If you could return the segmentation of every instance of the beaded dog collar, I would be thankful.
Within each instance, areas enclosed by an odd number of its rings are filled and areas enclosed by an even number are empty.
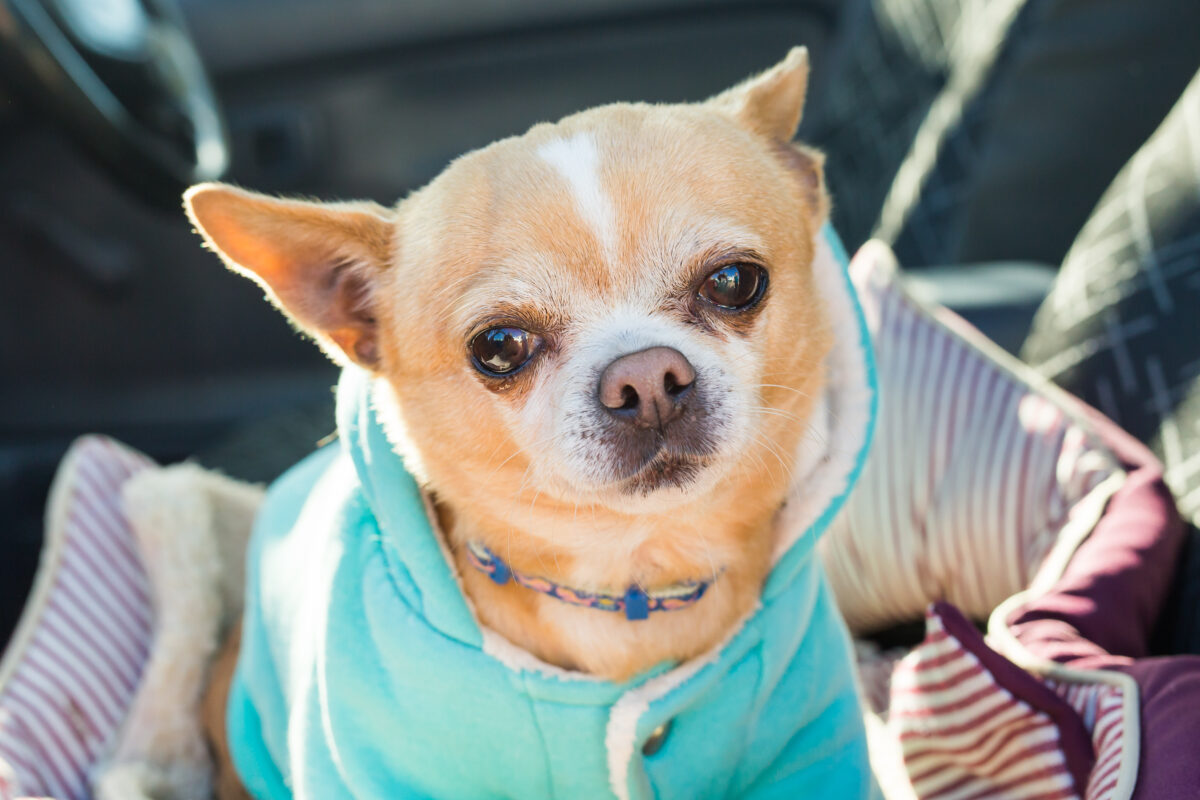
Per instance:
[[[482,544],[469,542],[466,551],[468,559],[475,568],[489,576],[496,584],[503,585],[512,580],[520,585],[570,604],[607,611],[623,612],[629,621],[646,619],[650,612],[679,610],[693,605],[703,597],[712,581],[695,581],[676,584],[648,592],[635,585],[631,586],[621,595],[588,592],[569,588],[540,577],[529,575],[512,569],[500,558]]]

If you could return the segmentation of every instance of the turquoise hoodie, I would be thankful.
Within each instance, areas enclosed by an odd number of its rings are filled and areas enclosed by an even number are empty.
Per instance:
[[[692,798],[868,798],[874,793],[847,635],[816,555],[815,543],[839,508],[862,466],[874,421],[874,381],[868,334],[846,273],[845,253],[827,227],[814,268],[833,313],[838,340],[830,369],[833,447],[781,512],[781,525],[790,526],[757,608],[717,651],[681,665],[664,664],[622,685],[545,665],[481,627],[465,600],[438,534],[431,528],[420,489],[394,451],[374,411],[372,379],[358,369],[346,369],[337,391],[338,443],[322,448],[273,484],[256,524],[247,565],[248,582],[241,654],[229,700],[227,720],[235,767],[257,800],[363,798]]]

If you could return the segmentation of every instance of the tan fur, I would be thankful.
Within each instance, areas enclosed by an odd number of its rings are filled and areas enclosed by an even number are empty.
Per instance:
[[[683,661],[714,647],[757,602],[773,549],[773,520],[790,482],[793,459],[825,377],[822,364],[832,341],[810,272],[815,238],[827,212],[819,154],[789,144],[802,113],[808,60],[799,48],[777,67],[701,105],[612,105],[584,112],[467,155],[393,210],[276,201],[214,184],[197,187],[187,195],[192,219],[225,261],[264,284],[281,307],[336,355],[362,363],[386,379],[395,399],[387,404],[388,430],[417,477],[436,497],[438,515],[469,597],[483,623],[547,662],[620,681],[664,660]],[[763,309],[740,328],[733,320],[687,329],[697,344],[753,373],[752,436],[708,465],[705,482],[687,492],[632,499],[612,489],[564,477],[547,442],[536,438],[543,384],[576,346],[579,327],[619,306],[670,294],[711,268],[710,256],[732,237],[752,239],[771,276]],[[687,609],[631,622],[616,614],[572,606],[513,584],[498,586],[465,563],[463,543],[480,540],[516,568],[576,588],[609,591],[635,584],[650,588],[717,575],[705,599]],[[468,337],[488,321],[516,318],[545,332],[555,345],[519,376],[500,385],[475,373],[466,354]],[[541,156],[545,145],[589,136],[599,154],[599,179],[613,210],[611,242],[587,219],[569,185]],[[322,303],[349,303],[328,289],[331,260],[348,258],[369,278],[370,313],[316,308]]]
[[[213,788],[217,800],[252,800],[241,784],[231,760],[225,723],[225,712],[240,645],[241,635],[241,626],[239,622],[231,632],[211,667],[211,676],[201,707],[201,720],[212,753],[214,764]]]

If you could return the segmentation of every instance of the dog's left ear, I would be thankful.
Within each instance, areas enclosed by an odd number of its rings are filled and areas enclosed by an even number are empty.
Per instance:
[[[828,200],[824,190],[823,157],[818,151],[792,142],[801,120],[808,87],[809,63],[807,47],[793,47],[785,59],[766,71],[743,82],[708,100],[705,104],[719,113],[731,118],[741,126],[768,140],[784,163],[798,175],[803,189],[818,217],[823,220],[828,214]]]

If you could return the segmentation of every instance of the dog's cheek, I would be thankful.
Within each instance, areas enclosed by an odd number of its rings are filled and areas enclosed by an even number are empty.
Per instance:
[[[552,359],[539,366],[536,384],[531,387],[515,416],[514,424],[524,446],[528,448],[537,478],[545,485],[553,484],[567,491],[602,484],[611,479],[613,468],[610,451],[604,447],[603,424],[595,394],[599,378],[598,365],[607,363],[604,349],[577,335],[564,334]]]
[[[541,485],[570,476],[572,460],[564,457],[563,450],[571,451],[571,429],[567,422],[573,411],[567,377],[569,365],[552,363],[539,365],[538,373],[532,376],[522,395],[513,402],[504,402],[506,424],[516,445],[528,454],[533,480]]]
[[[552,444],[544,448],[547,469],[553,469],[556,477],[577,488],[604,484],[613,479],[615,472],[614,455],[607,435],[606,420],[601,417],[593,392],[588,389],[594,381],[585,379],[572,385],[565,381],[551,411],[545,417],[551,421]]]
[[[756,348],[753,338],[729,337],[720,341],[700,343],[695,349],[693,360],[704,384],[708,418],[712,427],[711,433],[718,446],[718,452],[733,454],[743,449],[754,435],[757,388],[761,380],[761,357]]]

